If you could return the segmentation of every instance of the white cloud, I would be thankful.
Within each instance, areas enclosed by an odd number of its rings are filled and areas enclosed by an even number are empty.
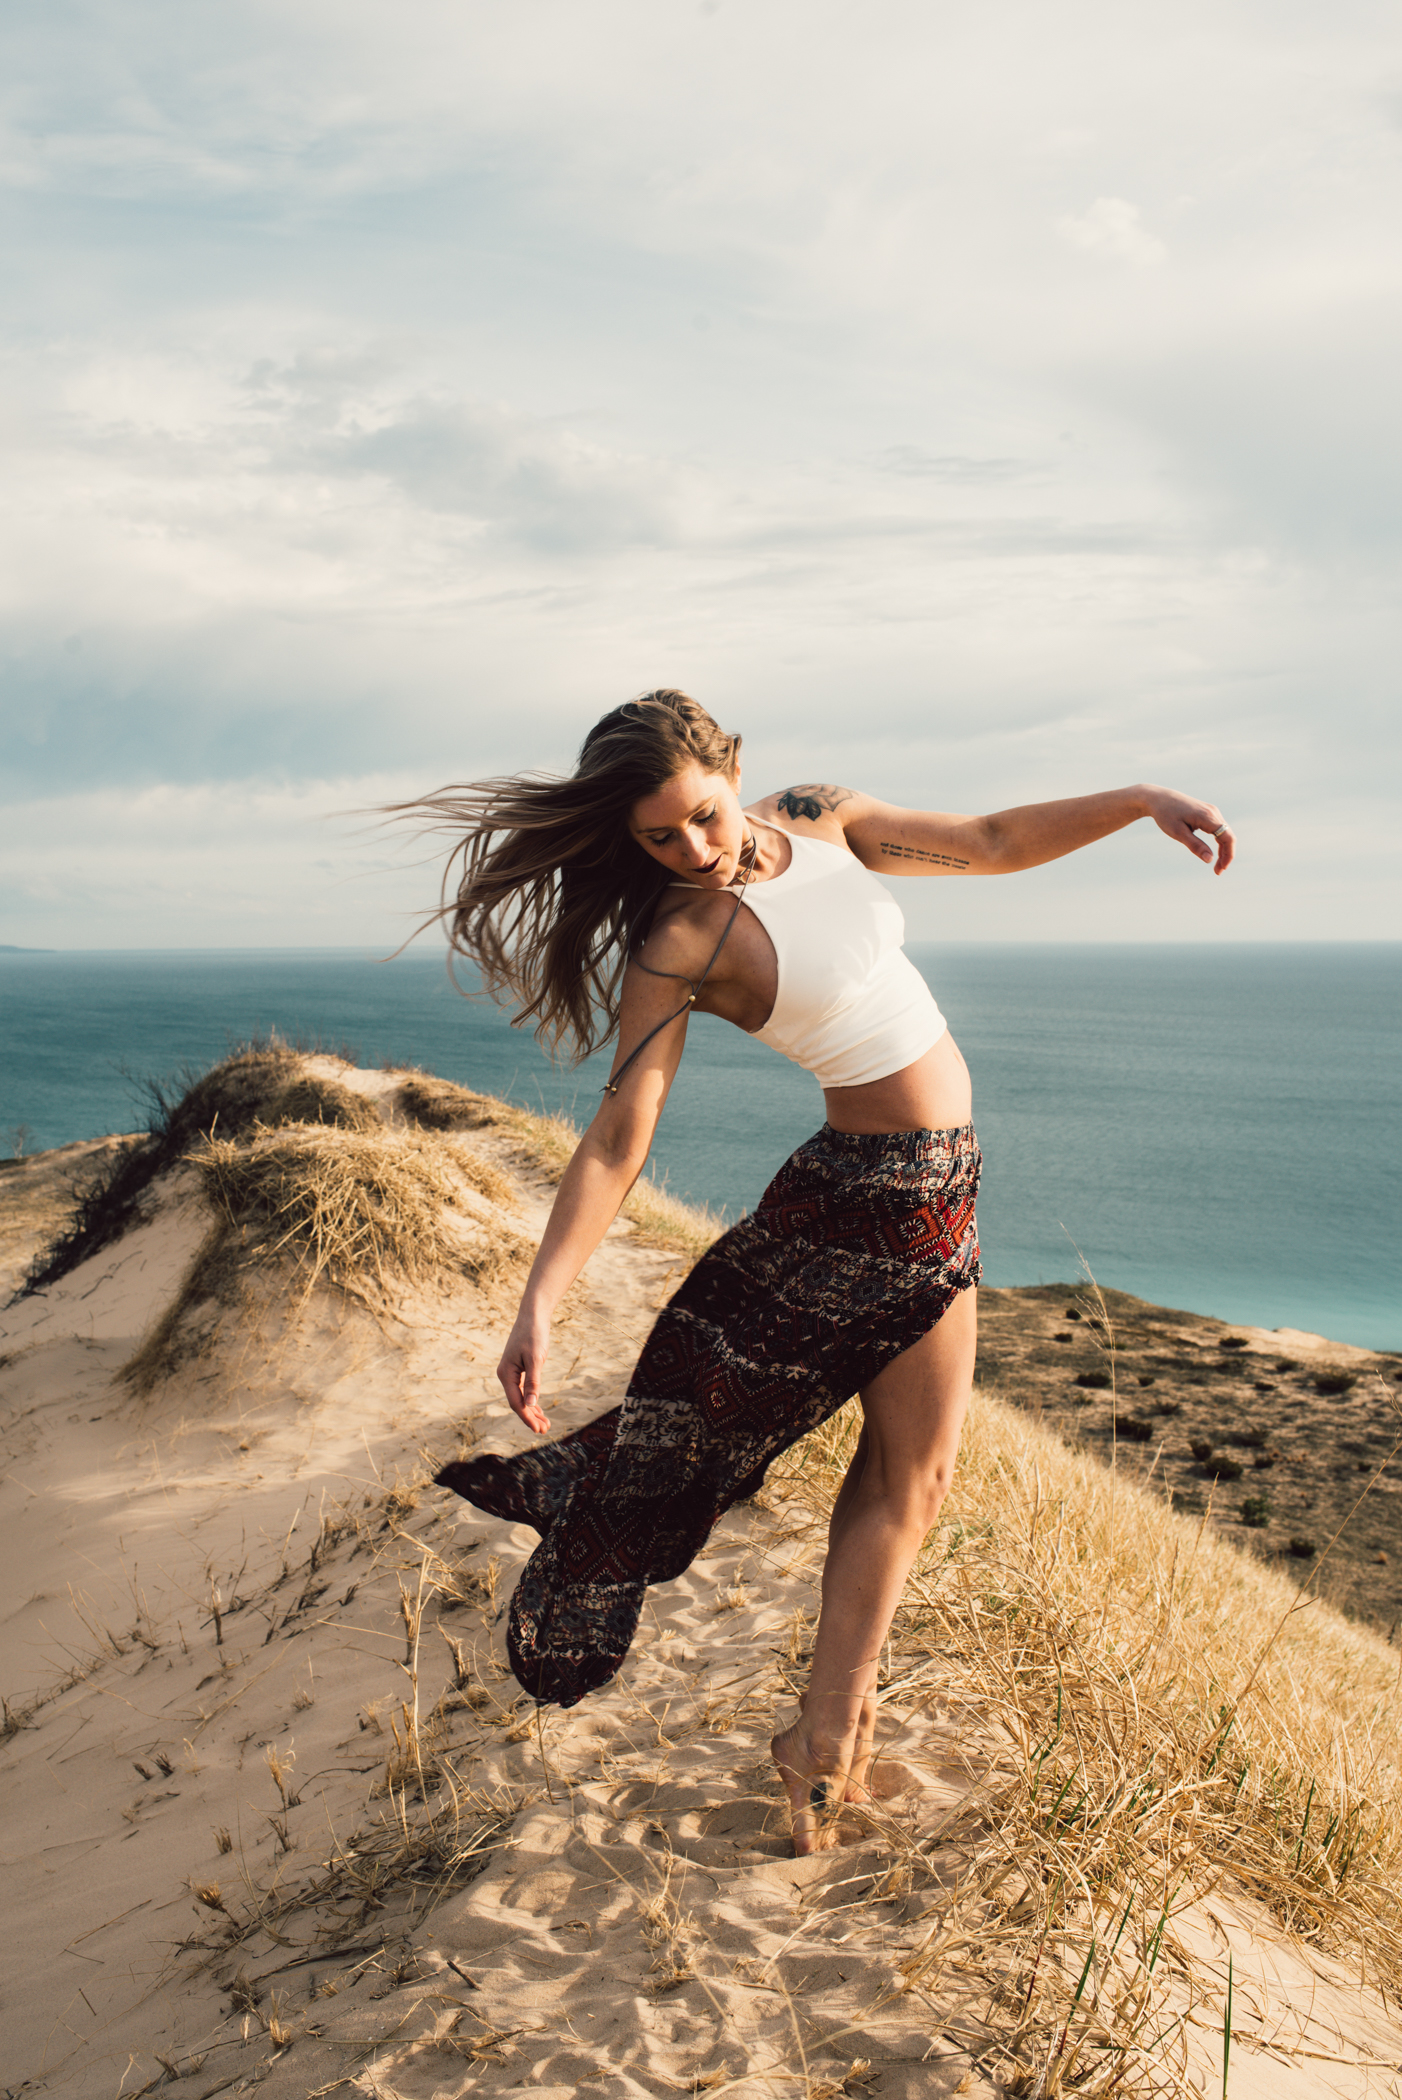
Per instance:
[[[1167,250],[1162,242],[1145,228],[1138,208],[1122,197],[1099,197],[1081,215],[1067,214],[1056,219],[1056,230],[1063,239],[1075,247],[1139,267],[1154,266],[1166,260]]]

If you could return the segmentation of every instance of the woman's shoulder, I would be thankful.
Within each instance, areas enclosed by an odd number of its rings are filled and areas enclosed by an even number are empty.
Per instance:
[[[838,845],[846,844],[846,825],[869,800],[858,791],[838,784],[822,782],[801,782],[785,788],[748,806],[747,813],[756,820],[799,836],[817,837]]]
[[[641,953],[652,966],[686,970],[688,964],[710,953],[732,914],[737,900],[735,891],[703,891],[686,884],[671,884],[661,892]]]

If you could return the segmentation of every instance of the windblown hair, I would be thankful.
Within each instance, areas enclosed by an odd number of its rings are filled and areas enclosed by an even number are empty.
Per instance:
[[[692,761],[727,779],[734,775],[742,739],[722,731],[700,705],[679,691],[657,690],[616,708],[597,722],[584,739],[574,775],[563,777],[529,773],[448,787],[392,811],[461,834],[446,867],[438,918],[446,924],[452,952],[476,964],[484,987],[499,1003],[515,1005],[514,1026],[534,1021],[536,1037],[577,1062],[608,1041],[617,1027],[621,982],[629,956],[645,938],[666,874],[632,836],[627,823],[633,804],[663,787]]]

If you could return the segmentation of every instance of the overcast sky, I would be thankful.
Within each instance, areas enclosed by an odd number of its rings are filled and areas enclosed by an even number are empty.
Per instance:
[[[1215,798],[1242,833],[1242,864],[1221,884],[1143,826],[1058,868],[1001,882],[901,884],[912,934],[950,938],[1396,938],[1402,662],[1402,19],[1394,0],[1037,0],[862,0],[228,0],[10,0],[0,38],[3,806],[0,810],[0,941],[71,947],[386,942],[437,877],[330,813],[528,764],[567,768],[590,720],[649,685],[681,684],[746,739],[747,791],[827,777],[923,806],[973,810],[1152,778]]]

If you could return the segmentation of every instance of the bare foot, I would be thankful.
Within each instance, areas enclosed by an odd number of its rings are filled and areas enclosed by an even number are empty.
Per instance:
[[[869,1804],[873,1798],[869,1788],[870,1769],[874,1753],[877,1712],[877,1700],[873,1694],[863,1699],[857,1726],[856,1739],[848,1767],[842,1799],[851,1804]],[[803,1716],[807,1703],[807,1689],[799,1695],[799,1712]],[[775,1737],[775,1745],[781,1740]]]
[[[839,1842],[837,1823],[843,1803],[850,1798],[866,1799],[865,1787],[860,1787],[855,1795],[849,1792],[849,1772],[829,1754],[826,1758],[808,1738],[802,1717],[793,1727],[773,1737],[770,1750],[789,1799],[795,1856],[803,1856],[835,1847]]]

